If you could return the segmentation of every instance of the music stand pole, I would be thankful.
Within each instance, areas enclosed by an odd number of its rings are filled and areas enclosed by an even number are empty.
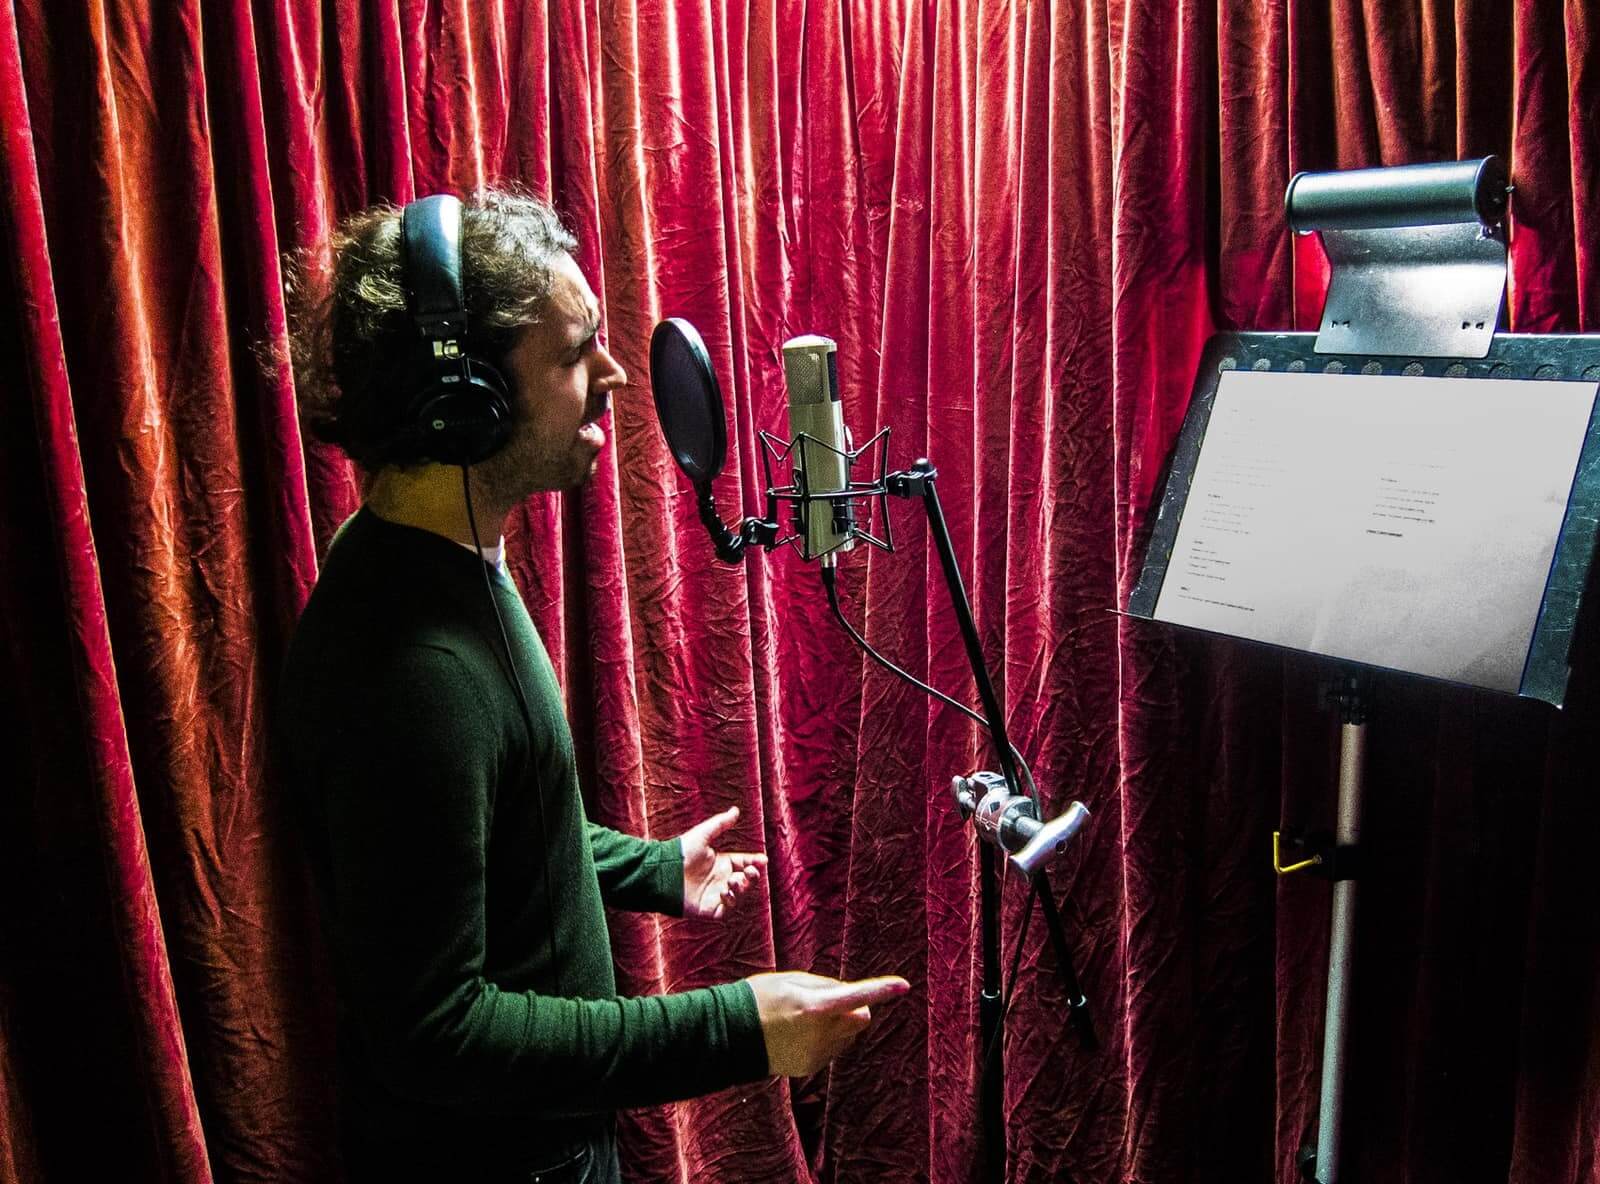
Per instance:
[[[1339,1177],[1345,1060],[1353,970],[1358,883],[1344,855],[1355,850],[1359,844],[1366,740],[1366,700],[1360,680],[1348,677],[1337,697],[1341,718],[1341,746],[1333,892],[1315,1175],[1318,1184],[1336,1184]]]

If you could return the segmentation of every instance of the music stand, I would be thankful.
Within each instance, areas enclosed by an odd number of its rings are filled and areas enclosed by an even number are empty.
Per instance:
[[[1328,697],[1341,713],[1338,831],[1285,864],[1280,833],[1274,835],[1274,866],[1281,875],[1307,869],[1334,881],[1317,1141],[1300,1155],[1301,1173],[1324,1184],[1338,1181],[1344,1064],[1353,958],[1369,671],[1376,668],[1562,704],[1569,675],[1567,664],[1600,521],[1600,335],[1515,335],[1495,333],[1504,298],[1506,176],[1494,159],[1295,177],[1286,199],[1295,230],[1322,230],[1333,270],[1320,333],[1222,333],[1204,351],[1141,575],[1127,607],[1130,615],[1330,658],[1341,668]]]

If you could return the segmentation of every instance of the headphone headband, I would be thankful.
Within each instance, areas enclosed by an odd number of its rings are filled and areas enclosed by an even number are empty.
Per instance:
[[[408,310],[414,325],[429,341],[464,338],[467,326],[460,272],[461,203],[454,195],[440,194],[413,201],[401,213]]]

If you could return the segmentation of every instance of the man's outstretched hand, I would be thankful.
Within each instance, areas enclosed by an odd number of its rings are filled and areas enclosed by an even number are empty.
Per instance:
[[[853,1041],[871,1022],[870,1007],[900,998],[910,990],[906,979],[890,976],[847,982],[804,972],[780,972],[755,975],[746,980],[755,995],[772,1075],[795,1077],[817,1072]]]
[[[701,822],[681,835],[684,881],[683,916],[716,919],[722,917],[741,895],[758,884],[763,877],[767,862],[766,854],[719,852],[714,841],[738,820],[740,810],[734,807]]]

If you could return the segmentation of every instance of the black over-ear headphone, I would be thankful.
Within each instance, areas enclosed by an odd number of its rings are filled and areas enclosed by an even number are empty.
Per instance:
[[[407,368],[415,377],[406,392],[402,434],[406,459],[431,460],[450,465],[473,465],[490,457],[505,443],[511,429],[510,392],[504,378],[492,364],[466,353],[467,320],[461,278],[461,202],[447,193],[419,199],[406,205],[401,214],[402,258],[409,317],[419,337],[415,365]]]

